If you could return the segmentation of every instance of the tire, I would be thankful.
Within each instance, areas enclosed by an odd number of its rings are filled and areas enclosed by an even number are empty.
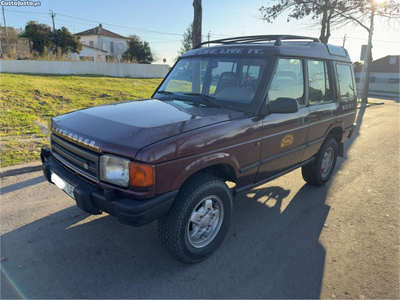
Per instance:
[[[302,175],[304,180],[309,184],[317,186],[322,186],[326,184],[330,179],[334,171],[336,163],[338,151],[338,147],[337,142],[334,138],[329,138],[325,140],[315,157],[315,160],[311,163],[302,167]],[[324,168],[322,164],[327,161],[327,153],[331,151],[331,161],[329,169],[326,168],[327,164],[326,163]]]
[[[183,186],[168,213],[158,220],[158,233],[161,243],[171,255],[185,263],[197,263],[202,261],[212,254],[221,244],[229,229],[232,215],[232,196],[229,189],[222,179],[208,174],[199,173],[190,178]],[[211,207],[209,200],[213,201]],[[195,223],[191,221],[195,219]]]

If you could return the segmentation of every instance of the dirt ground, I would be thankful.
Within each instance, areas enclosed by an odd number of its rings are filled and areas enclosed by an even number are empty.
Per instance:
[[[108,215],[90,216],[75,206],[73,200],[44,180],[42,174],[38,172],[1,179],[1,257],[8,258],[2,262],[1,298],[262,298],[399,298],[399,107],[399,102],[386,100],[385,104],[360,110],[357,119],[358,127],[352,138],[345,143],[346,156],[338,160],[334,176],[327,186],[318,188],[309,186],[302,179],[300,169],[234,198],[234,213],[230,233],[218,251],[202,264],[185,265],[171,258],[159,244],[156,233],[156,222],[140,228],[129,227],[118,223],[116,219]]]

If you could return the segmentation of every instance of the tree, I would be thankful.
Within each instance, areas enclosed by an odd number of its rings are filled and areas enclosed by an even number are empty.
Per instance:
[[[292,19],[298,20],[309,16],[313,20],[319,22],[321,26],[320,31],[320,39],[322,43],[328,43],[332,28],[338,28],[344,26],[349,23],[353,22],[368,30],[369,26],[365,25],[370,17],[374,1],[375,0],[288,0],[271,0],[276,3],[271,6],[265,7],[263,6],[259,9],[261,13],[261,18],[266,21],[271,23],[284,12],[289,12],[287,20],[288,22]],[[395,0],[389,0],[380,4],[380,9],[378,15],[390,19],[397,18],[398,15],[399,5]]]
[[[128,44],[128,49],[124,52],[123,57],[125,60],[129,60],[130,61],[135,60],[140,63],[146,63],[151,64],[154,60],[154,59],[149,43],[145,41],[143,41],[136,35],[132,35],[129,37]]]
[[[360,66],[363,66],[363,62],[357,61],[353,63],[353,66],[356,68]]]
[[[45,24],[40,24],[33,21],[30,21],[26,24],[24,32],[21,36],[29,39],[32,45],[32,50],[36,51],[40,54],[43,54],[44,50],[53,48],[53,43],[51,37],[51,27]]]
[[[287,19],[288,23],[292,19],[298,20],[307,17],[311,17],[312,20],[317,21],[321,24],[319,40],[320,39],[322,43],[327,43],[331,34],[331,29],[332,25],[338,24],[338,20],[339,16],[337,10],[341,4],[346,1],[340,0],[310,0],[306,1],[302,0],[272,0],[277,3],[268,7],[263,6],[259,9],[261,13],[261,18],[267,22],[271,23],[284,12],[289,11],[289,14]]]
[[[79,53],[82,49],[82,45],[79,40],[80,39],[76,37],[69,32],[67,28],[63,27],[60,29],[55,30],[51,34],[51,39],[53,43],[54,47],[53,51],[57,51],[57,49],[60,49],[62,54],[71,53],[69,52],[75,53],[73,52]]]
[[[193,23],[191,23],[183,34],[183,38],[181,42],[181,47],[179,51],[178,52],[179,56],[183,55],[185,53],[190,50],[194,47],[193,42]]]
[[[82,49],[82,45],[77,37],[76,37],[69,32],[67,28],[63,27],[54,31],[51,30],[51,27],[45,24],[40,24],[33,21],[30,21],[26,24],[24,32],[21,36],[29,39],[32,45],[32,50],[37,51],[41,55],[43,55],[45,50],[46,49],[56,54],[58,53],[58,49],[60,49],[62,55],[71,52],[75,52],[79,53]]]
[[[200,43],[201,43],[202,33],[202,0],[193,0],[194,14],[192,35],[192,42],[193,46],[195,46]]]
[[[368,42],[365,61],[366,61],[366,74],[364,82],[363,91],[362,102],[366,104],[368,100],[370,77],[372,61],[372,45],[374,25],[374,18],[377,17],[385,18],[389,22],[392,20],[400,20],[400,4],[394,0],[381,1],[367,0],[350,0],[341,4],[337,9],[337,13],[343,25],[351,22],[364,28],[368,33]],[[369,25],[364,25],[369,23]]]

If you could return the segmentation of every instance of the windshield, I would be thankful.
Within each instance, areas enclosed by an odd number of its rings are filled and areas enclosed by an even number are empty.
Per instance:
[[[157,98],[182,96],[189,101],[194,101],[199,100],[204,105],[211,105],[224,107],[233,107],[243,110],[247,110],[250,108],[257,90],[260,85],[261,78],[267,63],[265,59],[250,59],[219,57],[196,57],[194,58],[183,58],[178,62],[157,92]]]

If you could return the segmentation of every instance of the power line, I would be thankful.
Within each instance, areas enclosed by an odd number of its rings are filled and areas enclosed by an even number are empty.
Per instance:
[[[161,43],[166,43],[175,42],[179,42],[182,40],[172,40],[168,41],[164,41],[150,42],[148,42],[152,44]]]
[[[96,23],[98,24],[101,23],[105,25],[121,28],[125,28],[129,29],[142,31],[147,32],[155,33],[159,34],[174,35],[182,36],[182,34],[166,32],[157,31],[144,29],[131,27],[118,25],[96,21],[86,19],[75,17],[70,16],[62,14],[59,14],[59,15],[70,18],[86,21]]]
[[[383,40],[373,40],[373,42],[377,42],[392,43],[400,43],[400,42],[395,41]],[[364,38],[358,38],[354,37],[346,36],[346,40],[351,39],[366,41],[366,39]],[[329,39],[342,40],[344,39],[342,38],[336,38],[332,37]]]
[[[39,12],[23,11],[11,10],[7,9],[6,11],[11,12],[24,13],[35,14],[39,14],[46,15],[49,13]]]
[[[124,26],[108,23],[81,18],[71,16],[58,13],[59,16],[63,16],[69,18],[75,19],[88,22],[99,24],[102,23],[102,24],[114,27],[123,28],[127,29],[136,30],[154,33],[158,34],[175,35],[182,36],[182,34],[158,31],[151,30],[139,28]],[[23,11],[25,12],[20,11],[10,10],[7,9],[6,11],[10,11],[20,13],[39,14],[43,14],[45,13],[37,12],[31,12]]]
[[[58,13],[57,15],[59,16],[63,16],[69,18],[75,19],[87,22],[99,24],[100,23],[110,26],[115,27],[133,30],[136,30],[148,32],[152,33],[170,35],[181,36],[184,34],[180,33],[173,33],[169,32],[157,31],[139,28],[124,26],[108,23],[81,18],[62,14]],[[47,13],[27,11],[21,11],[11,10],[7,9],[6,11],[10,11],[20,13],[37,14],[41,15],[43,14],[47,14]],[[218,36],[220,36],[233,37],[230,35],[213,33],[213,35]],[[207,35],[203,36],[207,38]]]
[[[101,23],[108,26],[114,27],[121,28],[125,30],[136,30],[141,31],[158,34],[171,35],[177,36],[181,36],[184,34],[159,31],[150,30],[146,29],[124,26],[108,23],[101,22],[87,19],[75,17],[58,13],[57,15],[78,20],[97,24]],[[48,15],[48,13],[41,12],[25,11],[19,11],[6,9],[5,11],[9,12],[29,14],[44,15]],[[212,36],[234,37],[234,35],[230,35],[224,34],[213,33]],[[374,40],[374,42],[396,43],[400,43],[400,42],[384,40]],[[366,40],[362,38],[351,37],[347,36],[347,39]],[[66,22],[72,22],[78,24],[85,25],[89,24],[84,24],[71,21],[70,20],[62,19]],[[333,39],[339,39],[343,40],[343,38],[330,38]],[[208,37],[208,35],[204,35],[203,37]],[[173,42],[172,41],[162,41],[165,42]],[[152,36],[148,38],[153,38]]]

